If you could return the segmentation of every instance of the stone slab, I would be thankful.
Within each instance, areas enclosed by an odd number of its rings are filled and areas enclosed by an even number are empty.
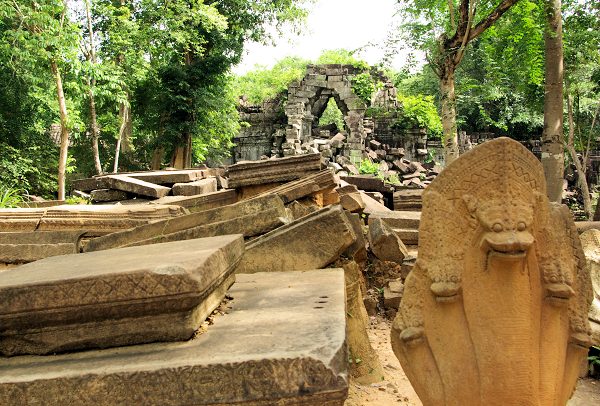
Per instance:
[[[340,206],[331,206],[315,212],[276,229],[249,242],[246,246],[246,251],[236,270],[237,273],[272,272],[313,269],[321,268],[335,261],[356,239],[352,226]]]
[[[206,194],[216,192],[217,190],[217,182],[216,178],[212,177],[211,178],[201,179],[193,182],[185,183],[178,183],[174,184],[172,188],[172,192],[174,196],[189,196]]]
[[[187,405],[343,405],[348,392],[344,274],[339,268],[313,271],[267,274],[239,275],[229,294],[233,297],[232,308],[204,333],[187,342],[150,344],[54,356],[13,357],[0,363],[0,404],[73,404],[85,406],[142,405],[180,406]]]
[[[237,188],[245,186],[288,181],[299,179],[313,172],[321,170],[321,155],[317,153],[292,156],[262,161],[242,162],[229,166],[227,170],[228,184],[228,188]]]
[[[155,184],[164,185],[188,182],[192,182],[204,178],[206,170],[202,169],[186,169],[184,170],[174,170],[156,171],[133,173],[128,173],[127,176]]]
[[[46,208],[0,208],[0,232],[21,231],[35,231],[39,225],[41,219],[46,211]]]
[[[204,239],[197,239],[150,246],[117,249],[109,251],[52,257],[0,272],[0,353],[9,356],[21,354],[43,354],[94,348],[103,348],[159,341],[173,341],[189,339],[205,318],[222,299],[228,286],[232,283],[232,271],[244,251],[242,235],[234,235]],[[215,290],[219,291],[218,298],[212,294]],[[204,303],[207,299],[212,303],[208,306]]]
[[[145,196],[155,198],[165,197],[170,192],[170,188],[134,178],[124,175],[110,175],[105,178],[109,188],[131,193],[142,196]]]
[[[42,214],[37,225],[32,230],[47,231],[57,231],[78,230],[85,231],[91,236],[104,234],[127,229],[163,219],[183,215],[186,210],[179,206],[171,205],[128,204],[130,205],[65,205],[47,209]],[[2,221],[0,216],[0,231],[13,231],[9,229],[2,229]],[[9,226],[9,220],[4,225]]]
[[[336,186],[335,176],[331,170],[324,170],[317,173],[311,174],[295,181],[292,181],[276,187],[260,195],[272,194],[276,194],[283,199],[284,203],[288,203],[314,194]]]
[[[420,224],[421,216],[421,212],[415,211],[385,211],[381,212],[375,212],[371,213],[369,217],[369,222],[371,219],[380,218],[387,224],[391,227],[397,229],[413,229],[418,230]]]
[[[77,190],[85,192],[91,192],[92,190],[99,189],[107,188],[108,184],[105,177],[91,177],[93,178],[76,179],[71,182],[71,186],[73,190]]]
[[[108,189],[95,189],[97,190],[92,190],[90,194],[90,198],[95,202],[105,202],[125,200],[129,198],[126,192],[120,190]]]
[[[0,233],[0,263],[26,263],[57,255],[74,254],[78,252],[80,239],[83,233],[80,231],[66,231],[62,232],[48,231],[35,231],[31,232],[8,232]]]
[[[103,250],[114,248],[141,245],[203,237],[209,237],[217,235],[240,234],[249,237],[265,233],[287,222],[285,208],[279,196],[273,195],[246,200],[235,204],[155,222],[127,230],[120,231],[96,238],[90,241],[84,249],[87,252]]]
[[[356,175],[354,176],[345,176],[341,177],[342,180],[350,184],[355,185],[359,189],[363,191],[376,192],[385,193],[389,193],[393,192],[393,188],[387,184],[382,180],[374,176],[364,175]]]
[[[151,204],[155,204],[178,205],[191,211],[191,212],[207,210],[226,205],[232,204],[237,202],[236,190],[231,189],[227,189],[201,195],[187,196],[166,196],[151,202]]]

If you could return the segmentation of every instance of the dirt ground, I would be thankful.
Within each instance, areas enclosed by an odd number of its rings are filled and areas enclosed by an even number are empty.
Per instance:
[[[360,385],[351,381],[348,398],[344,405],[349,406],[356,406],[369,405],[380,406],[403,405],[418,406],[422,404],[404,373],[391,348],[390,339],[391,322],[378,316],[377,318],[371,318],[371,324],[368,332],[371,342],[383,365],[385,376],[385,380],[379,383],[368,385]],[[591,379],[580,379],[577,386],[575,393],[567,406],[587,406],[600,405],[600,381]]]

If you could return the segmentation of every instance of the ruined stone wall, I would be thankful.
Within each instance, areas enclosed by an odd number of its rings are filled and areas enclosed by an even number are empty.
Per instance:
[[[234,161],[249,160],[258,160],[263,156],[271,156],[273,153],[272,149],[279,150],[286,125],[286,118],[283,109],[283,98],[279,97],[274,100],[270,100],[265,102],[260,105],[249,105],[245,99],[241,99],[238,109],[242,126],[238,135],[234,140],[236,146],[234,149]]]

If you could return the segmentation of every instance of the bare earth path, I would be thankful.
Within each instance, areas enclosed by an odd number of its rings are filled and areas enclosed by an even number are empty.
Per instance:
[[[366,405],[383,406],[400,405],[421,406],[422,404],[411,386],[391,348],[390,341],[390,331],[391,323],[385,319],[378,317],[372,319],[368,332],[371,342],[383,365],[385,373],[385,380],[379,383],[364,386],[351,382],[346,406],[361,406]],[[600,405],[600,381],[589,379],[580,379],[575,393],[567,406],[589,406]]]

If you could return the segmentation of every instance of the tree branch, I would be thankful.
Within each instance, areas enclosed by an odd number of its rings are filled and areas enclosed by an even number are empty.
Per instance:
[[[503,0],[487,17],[482,20],[471,30],[468,38],[468,42],[476,38],[484,32],[488,28],[492,25],[507,11],[515,4],[520,0]]]
[[[454,0],[447,0],[449,9],[450,19],[451,30],[454,31],[456,30],[456,19],[454,7]]]

